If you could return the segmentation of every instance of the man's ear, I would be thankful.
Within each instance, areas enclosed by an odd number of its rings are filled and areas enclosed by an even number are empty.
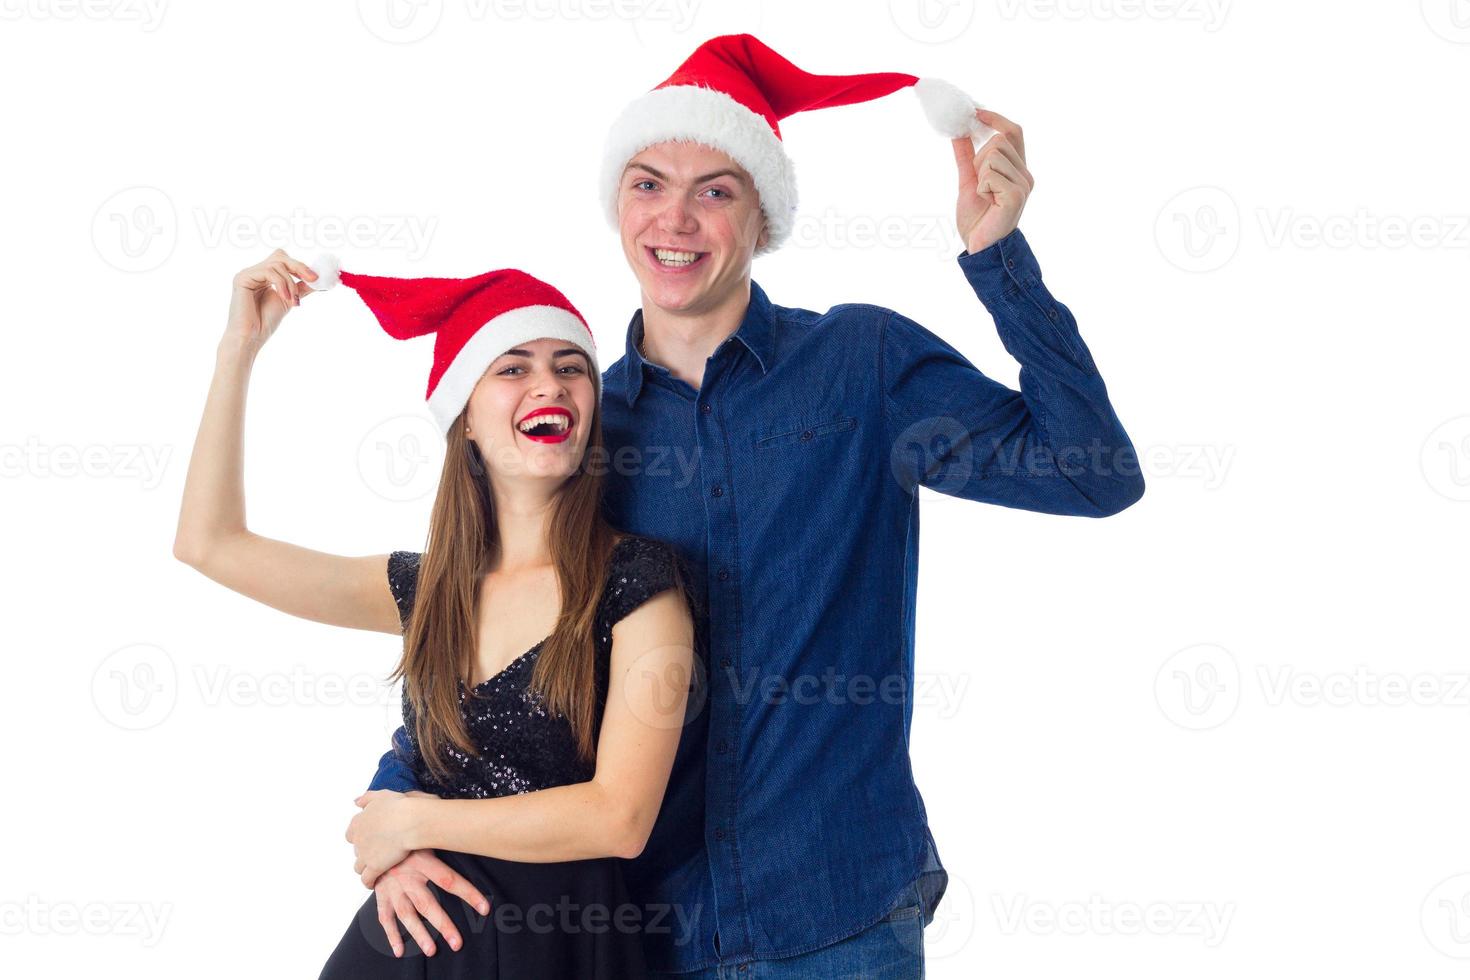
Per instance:
[[[762,210],[761,215],[761,225],[757,240],[757,249],[761,249],[765,247],[769,240],[769,223]]]

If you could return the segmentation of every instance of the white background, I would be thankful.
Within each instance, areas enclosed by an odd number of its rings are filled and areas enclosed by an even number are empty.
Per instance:
[[[396,699],[380,690],[398,641],[293,619],[220,588],[170,556],[180,492],[234,272],[276,248],[341,251],[357,272],[461,276],[514,264],[561,285],[593,322],[605,365],[618,358],[637,291],[597,207],[594,178],[605,127],[624,102],[657,83],[705,36],[747,29],[814,72],[898,70],[947,78],[1022,125],[1036,188],[1021,221],[1055,296],[1073,311],[1147,469],[1144,500],[1106,521],[1042,516],[925,494],[913,760],[952,885],[927,938],[930,977],[1462,977],[1470,956],[1465,555],[1470,494],[1466,85],[1470,80],[1470,4],[1093,0],[871,0],[861,3],[544,0],[392,0],[337,4],[0,0],[6,344],[0,365],[6,756],[0,950],[8,976],[315,976],[363,897],[342,832],[395,723]],[[431,341],[391,341],[342,290],[294,311],[257,362],[246,430],[249,524],[260,533],[347,555],[422,547],[438,458],[422,401]],[[954,263],[953,158],[905,92],[874,103],[789,119],[783,129],[801,183],[802,217],[792,244],[756,262],[755,277],[778,303],[821,310],[847,300],[893,306],[941,334],[992,376],[1014,387],[1017,371]]]

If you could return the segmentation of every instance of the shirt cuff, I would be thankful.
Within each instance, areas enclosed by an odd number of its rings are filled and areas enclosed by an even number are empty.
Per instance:
[[[394,763],[388,768],[379,770],[370,784],[367,790],[388,790],[401,793],[406,793],[420,789],[411,773],[402,767],[400,763]]]
[[[413,770],[405,759],[407,740],[402,728],[394,732],[392,740],[394,746],[380,758],[378,770],[369,785],[369,790],[390,790],[403,793],[420,789],[416,781]]]
[[[1041,271],[1031,248],[1018,227],[996,242],[976,253],[963,252],[956,258],[967,279],[987,307],[993,299],[999,299],[1007,289],[1024,290],[1040,285]]]

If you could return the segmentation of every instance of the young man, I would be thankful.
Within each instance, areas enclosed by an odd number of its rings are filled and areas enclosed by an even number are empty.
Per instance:
[[[1138,501],[1144,487],[1131,445],[1071,313],[1051,296],[1017,223],[1033,183],[1019,126],[972,103],[944,84],[902,75],[816,76],[802,72],[748,35],[707,41],[668,81],[632,104],[612,129],[604,169],[604,197],[643,299],[628,328],[625,355],[605,372],[602,404],[610,474],[607,506],[615,526],[671,542],[689,559],[708,610],[704,683],[683,737],[662,812],[646,850],[629,864],[629,889],[664,921],[647,932],[651,968],[692,977],[923,976],[922,934],[947,883],[909,765],[919,486],[978,501],[1055,514],[1108,516]],[[790,231],[796,192],[776,121],[797,111],[861,101],[914,85],[931,119],[952,137],[959,182],[956,220],[967,249],[957,262],[1021,369],[1020,393],[997,384],[929,330],[887,309],[852,303],[821,313],[775,305],[750,277],[753,255],[776,248]],[[385,928],[397,936],[396,916],[430,949],[433,943],[417,916],[445,921],[426,880],[459,895],[466,891],[430,853],[416,852],[376,882]],[[392,751],[384,757],[373,788],[414,788]],[[995,130],[976,152],[970,133]]]

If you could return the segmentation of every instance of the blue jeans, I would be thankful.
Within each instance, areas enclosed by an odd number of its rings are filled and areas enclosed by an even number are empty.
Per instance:
[[[650,973],[649,980],[922,980],[924,973],[923,933],[925,922],[918,880],[906,887],[895,905],[882,920],[853,936],[810,952],[786,958],[722,965],[691,973],[668,974]]]

